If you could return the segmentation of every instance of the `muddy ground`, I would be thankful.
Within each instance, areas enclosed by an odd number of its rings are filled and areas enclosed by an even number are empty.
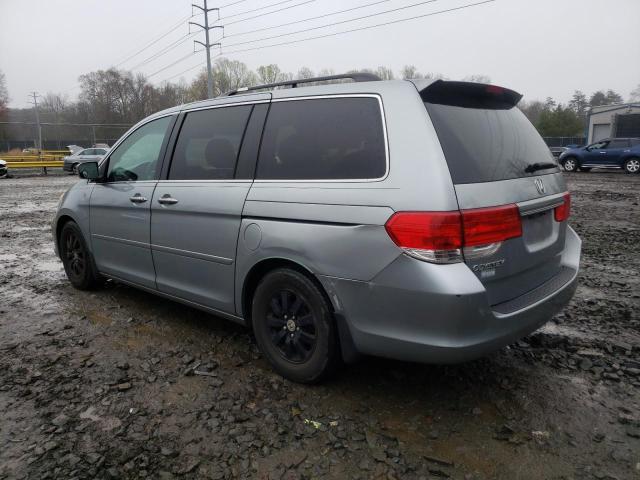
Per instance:
[[[77,179],[70,176],[24,176],[0,181],[0,478],[105,478],[278,478],[631,479],[640,478],[640,175],[593,173],[568,175],[574,201],[572,223],[584,241],[580,289],[568,308],[539,332],[487,358],[467,364],[447,367],[418,365],[371,358],[344,369],[333,381],[314,387],[293,384],[272,373],[247,331],[227,321],[113,282],[93,294],[74,290],[66,280],[61,263],[54,255],[49,226],[59,195]]]

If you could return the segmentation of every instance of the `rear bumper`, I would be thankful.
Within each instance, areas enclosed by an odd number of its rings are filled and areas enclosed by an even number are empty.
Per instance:
[[[510,344],[537,329],[549,320],[569,302],[576,290],[581,246],[581,240],[569,227],[562,257],[563,275],[561,283],[554,279],[522,297],[492,308],[488,303],[486,293],[482,284],[465,264],[435,265],[401,256],[369,283],[328,277],[320,277],[333,302],[336,310],[345,318],[355,349],[360,353],[411,361],[430,363],[457,363],[480,357]]]
[[[80,163],[78,162],[72,162],[64,161],[63,166],[63,171],[72,172],[73,170],[73,165],[76,163]]]

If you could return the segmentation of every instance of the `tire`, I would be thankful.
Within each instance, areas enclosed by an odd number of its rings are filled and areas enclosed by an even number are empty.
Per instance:
[[[280,268],[267,273],[259,283],[253,296],[251,314],[253,330],[259,347],[276,372],[286,378],[298,383],[318,383],[333,373],[340,362],[340,353],[336,325],[329,303],[314,281],[298,271],[288,268]]]
[[[626,173],[631,174],[636,174],[640,172],[640,158],[634,157],[626,160],[624,164],[624,169]]]
[[[591,171],[592,168],[590,167],[580,167],[580,171],[583,172],[587,173]]]
[[[563,160],[562,165],[565,171],[570,172],[574,172],[576,171],[578,167],[578,163],[576,158],[572,157],[569,157]]]
[[[93,258],[85,243],[83,235],[77,224],[72,221],[68,221],[62,228],[58,242],[60,254],[66,274],[71,284],[76,288],[80,290],[89,290],[94,289],[100,285],[100,277],[97,272]]]
[[[79,164],[78,163],[74,163],[72,166],[72,174],[77,175],[78,175],[78,168]]]

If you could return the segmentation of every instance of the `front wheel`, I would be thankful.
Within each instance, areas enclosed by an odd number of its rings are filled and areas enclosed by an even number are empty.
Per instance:
[[[576,160],[572,157],[563,160],[562,164],[565,171],[570,172],[575,172],[577,169],[578,165]]]
[[[100,282],[100,278],[95,269],[92,256],[85,243],[83,235],[77,224],[72,221],[68,221],[63,227],[60,234],[59,242],[60,256],[62,260],[66,274],[69,280],[74,287],[81,290],[89,290],[98,286]]]
[[[316,383],[329,375],[339,363],[340,357],[335,322],[328,302],[316,284],[304,274],[290,268],[281,268],[268,273],[261,281],[257,287],[253,298],[251,314],[254,332],[258,345],[275,370],[283,376],[293,381],[303,383]]]
[[[632,174],[640,172],[640,159],[638,158],[631,158],[627,160],[626,160],[624,164],[624,168],[626,172],[627,173]]]

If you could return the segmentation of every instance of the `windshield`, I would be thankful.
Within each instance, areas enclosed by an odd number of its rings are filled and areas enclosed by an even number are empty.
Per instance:
[[[557,163],[546,144],[531,123],[517,107],[505,108],[473,108],[425,102],[445,155],[454,184],[487,182],[512,179],[521,177],[554,173],[558,171]],[[537,168],[526,168],[537,163]]]

